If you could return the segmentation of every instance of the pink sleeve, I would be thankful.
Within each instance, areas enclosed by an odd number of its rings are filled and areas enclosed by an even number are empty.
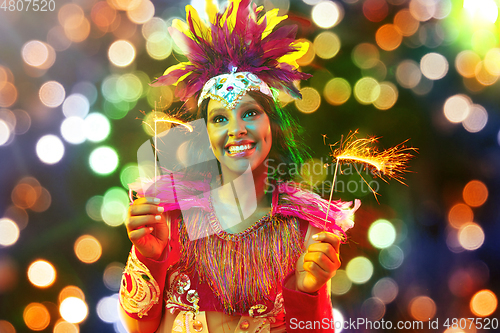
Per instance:
[[[282,291],[286,316],[286,322],[287,332],[303,332],[330,333],[334,332],[334,327],[332,307],[330,296],[327,291],[327,286],[326,284],[314,294],[308,294],[303,292],[285,288],[286,283],[296,271],[293,271],[284,278],[282,286]]]

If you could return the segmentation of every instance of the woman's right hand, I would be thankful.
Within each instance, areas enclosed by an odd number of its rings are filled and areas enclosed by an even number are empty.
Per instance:
[[[129,208],[127,217],[125,224],[129,238],[139,252],[146,257],[155,260],[160,260],[163,252],[168,243],[169,237],[169,226],[166,221],[163,207],[158,206],[159,200],[155,198],[140,198],[135,200]]]

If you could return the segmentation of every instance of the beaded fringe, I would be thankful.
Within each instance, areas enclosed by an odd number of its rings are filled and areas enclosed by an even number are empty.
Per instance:
[[[184,223],[180,223],[180,233],[181,251],[180,268],[189,275],[197,270],[201,281],[206,281],[223,306],[225,313],[230,314],[238,313],[243,314],[248,312],[249,308],[266,300],[273,302],[276,291],[276,287],[281,288],[282,281],[287,274],[295,268],[296,263],[304,248],[298,219],[294,217],[285,217],[276,215],[268,217],[267,221],[258,228],[249,233],[244,232],[236,235],[226,234],[233,236],[231,240],[216,234],[206,237],[190,241]]]

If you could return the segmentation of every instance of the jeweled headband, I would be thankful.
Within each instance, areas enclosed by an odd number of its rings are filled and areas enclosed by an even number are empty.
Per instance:
[[[167,85],[176,85],[175,95],[184,101],[200,92],[198,103],[209,97],[221,101],[229,107],[234,108],[242,96],[249,91],[255,90],[272,97],[271,88],[283,90],[295,98],[301,98],[300,93],[292,81],[310,78],[310,74],[299,72],[296,60],[305,54],[308,48],[308,43],[295,40],[297,26],[283,26],[275,30],[276,26],[288,16],[278,16],[278,8],[263,14],[262,6],[258,7],[249,0],[230,0],[224,12],[220,13],[211,0],[207,0],[206,10],[210,22],[201,20],[196,10],[190,5],[186,6],[186,22],[177,19],[173,21],[169,31],[176,44],[183,50],[188,60],[168,68],[163,75],[151,83],[152,86]]]

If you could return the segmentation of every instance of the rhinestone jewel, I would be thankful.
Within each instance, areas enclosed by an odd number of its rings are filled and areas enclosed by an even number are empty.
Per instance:
[[[249,328],[250,324],[248,321],[249,320],[243,320],[240,324],[240,329],[245,330],[247,330]]]
[[[195,331],[200,332],[203,330],[203,325],[201,321],[197,320],[195,320],[194,322],[193,320],[192,326]]]

